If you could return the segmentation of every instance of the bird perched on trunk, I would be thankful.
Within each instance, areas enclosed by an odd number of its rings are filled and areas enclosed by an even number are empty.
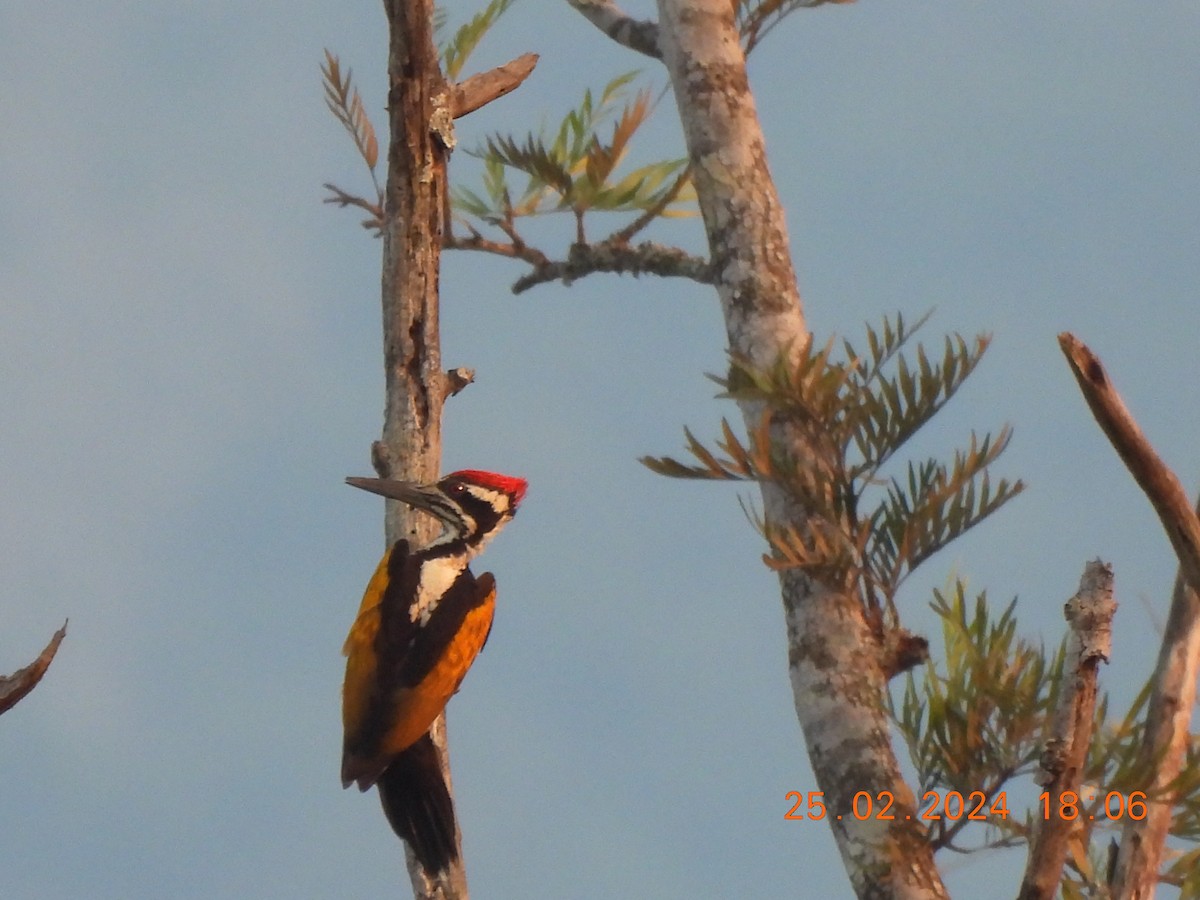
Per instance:
[[[447,868],[458,852],[453,804],[428,730],[458,687],[488,638],[494,614],[495,580],[489,572],[475,577],[468,564],[513,516],[528,487],[523,479],[475,470],[465,470],[449,474],[433,485],[383,479],[347,478],[350,485],[408,504],[436,516],[444,530],[428,544],[415,545],[402,538],[386,551],[370,581],[344,647],[347,663],[343,694],[343,788],[355,783],[363,791],[377,785],[386,817],[397,835],[407,842],[423,868],[432,875]]]

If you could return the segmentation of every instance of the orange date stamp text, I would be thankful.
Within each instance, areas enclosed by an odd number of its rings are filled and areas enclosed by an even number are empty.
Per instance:
[[[802,792],[789,790],[784,797],[789,806],[784,815],[785,820],[808,820],[841,819],[891,821],[899,819],[923,821],[1006,821],[1009,815],[1006,790],[990,795],[982,791],[925,791],[918,809],[907,812],[897,808],[894,795],[885,789],[874,792],[860,791],[853,795],[850,809],[842,812],[829,812],[823,791]],[[1101,801],[1097,795],[1085,802],[1077,792],[1065,791],[1055,796],[1044,790],[1039,796],[1036,809],[1044,819],[1117,821],[1126,817],[1139,821],[1147,816],[1147,795],[1139,790],[1129,794],[1110,790]]]

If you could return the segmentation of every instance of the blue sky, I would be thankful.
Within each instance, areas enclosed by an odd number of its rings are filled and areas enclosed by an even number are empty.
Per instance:
[[[0,510],[0,672],[26,664],[66,617],[71,630],[42,686],[0,722],[4,840],[0,842],[0,894],[7,898],[379,897],[406,883],[402,854],[374,799],[339,789],[341,643],[382,545],[380,503],[341,484],[347,474],[369,474],[368,448],[380,429],[379,247],[349,214],[321,205],[321,182],[365,189],[354,151],[323,106],[318,67],[327,46],[353,68],[375,122],[383,127],[385,24],[379,4],[97,2],[86,9],[54,0],[0,8]],[[885,312],[937,310],[926,334],[992,332],[987,360],[917,449],[945,453],[972,430],[1013,423],[1017,436],[998,472],[1028,480],[1027,494],[915,576],[901,603],[909,623],[937,638],[927,593],[955,570],[1000,601],[1018,594],[1023,634],[1055,643],[1085,560],[1100,556],[1114,564],[1121,607],[1108,687],[1124,702],[1151,668],[1175,564],[1153,514],[1088,416],[1054,338],[1071,329],[1100,354],[1145,430],[1191,491],[1197,486],[1200,199],[1200,9],[1194,3],[890,4],[868,1],[795,14],[751,58],[751,76],[812,328],[854,336]],[[526,476],[532,487],[520,516],[482,561],[499,576],[499,615],[489,646],[450,709],[454,771],[472,886],[476,897],[848,896],[827,829],[783,819],[786,791],[814,789],[792,708],[778,592],[731,486],[664,481],[639,466],[637,456],[677,452],[683,424],[707,436],[730,409],[702,374],[723,367],[722,324],[712,291],[693,283],[603,276],[511,296],[518,265],[457,253],[444,260],[444,361],[477,368],[477,382],[447,407],[444,468],[483,467]],[[461,143],[556,122],[582,92],[634,67],[661,87],[655,64],[617,49],[561,2],[522,0],[474,60],[472,72],[533,49],[542,62],[521,91],[460,122]],[[1012,896],[1020,856],[943,859],[958,896]],[[679,156],[679,128],[667,101],[634,155]],[[681,219],[654,235],[699,250],[699,222]],[[567,233],[540,221],[532,231],[560,249]],[[460,153],[454,173],[471,179],[472,162]]]

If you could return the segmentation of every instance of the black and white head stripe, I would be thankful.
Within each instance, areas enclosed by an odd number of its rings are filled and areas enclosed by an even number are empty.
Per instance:
[[[523,481],[520,492],[514,493],[502,485],[486,483],[470,476],[475,473],[454,473],[444,478],[438,486],[449,502],[437,505],[444,508],[445,514],[437,513],[458,536],[474,547],[479,547],[497,532],[515,512],[523,491]]]
[[[476,470],[463,470],[446,476],[433,486],[386,479],[348,478],[347,482],[353,486],[405,503],[434,515],[445,525],[445,533],[434,543],[442,547],[448,542],[463,541],[474,555],[511,518],[524,495],[527,485],[523,479]]]

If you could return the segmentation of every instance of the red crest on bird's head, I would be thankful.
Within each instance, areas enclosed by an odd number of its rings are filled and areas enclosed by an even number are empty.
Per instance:
[[[510,496],[514,507],[521,502],[527,489],[527,483],[524,479],[481,470],[459,470],[444,477],[448,479],[454,479],[478,485],[489,489],[502,491]]]

